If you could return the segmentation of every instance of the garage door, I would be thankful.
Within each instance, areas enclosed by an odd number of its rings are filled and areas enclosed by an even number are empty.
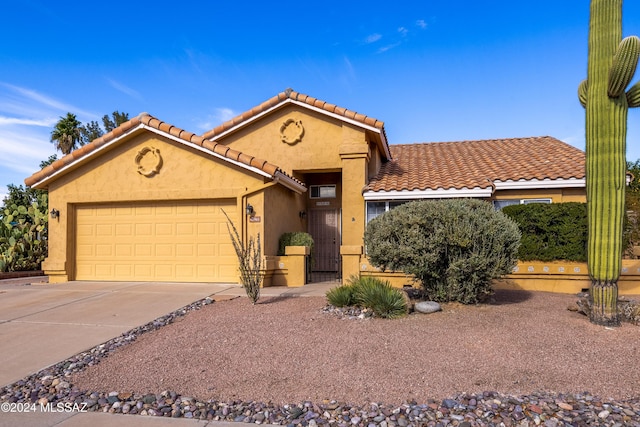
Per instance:
[[[153,281],[238,282],[237,259],[226,226],[226,220],[221,209],[225,210],[237,224],[234,215],[236,208],[233,200],[217,201],[164,202],[81,206],[76,209],[76,280]]]

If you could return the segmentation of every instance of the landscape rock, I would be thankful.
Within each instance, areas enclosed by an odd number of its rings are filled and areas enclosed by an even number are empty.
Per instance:
[[[432,301],[420,301],[422,302],[417,302],[414,307],[414,311],[420,313],[427,314],[437,312],[442,310],[442,309],[439,303]]]
[[[318,402],[300,402],[296,404],[280,405],[272,402],[199,400],[196,396],[181,396],[173,390],[158,390],[156,394],[140,394],[128,392],[80,391],[67,381],[71,374],[95,364],[123,345],[133,341],[142,334],[172,322],[189,311],[198,309],[203,303],[194,303],[188,310],[184,308],[91,349],[6,386],[0,388],[0,403],[36,403],[46,405],[85,403],[87,411],[122,413],[153,416],[169,416],[211,421],[232,421],[278,425],[347,427],[356,426],[402,427],[433,426],[471,427],[478,426],[627,426],[640,426],[640,397],[617,401],[585,393],[567,394],[540,392],[518,396],[506,395],[493,391],[460,394],[440,401],[407,402],[399,406],[389,405],[379,402],[371,402],[361,407],[328,399]],[[126,423],[135,424],[134,420],[130,414]]]

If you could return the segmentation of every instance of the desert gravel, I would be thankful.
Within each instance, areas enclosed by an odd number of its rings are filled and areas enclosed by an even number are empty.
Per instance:
[[[117,349],[99,363],[72,375],[69,381],[76,389],[107,392],[115,390],[143,394],[168,390],[203,400],[272,402],[276,403],[337,401],[361,404],[372,402],[395,404],[412,401],[421,403],[465,393],[481,393],[490,390],[511,395],[524,395],[537,392],[554,393],[588,393],[610,399],[637,399],[640,391],[640,327],[627,324],[613,329],[590,324],[583,315],[566,310],[577,296],[537,292],[498,291],[495,304],[475,306],[445,304],[442,312],[427,315],[413,314],[398,320],[341,318],[322,312],[327,300],[322,297],[263,298],[254,306],[245,298],[213,303],[176,320],[171,324],[141,335],[133,342]]]

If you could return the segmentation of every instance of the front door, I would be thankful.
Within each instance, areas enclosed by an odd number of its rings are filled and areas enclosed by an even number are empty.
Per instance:
[[[312,209],[309,213],[309,232],[312,236],[314,240],[314,250],[311,269],[313,274],[312,279],[313,282],[334,280],[339,280],[340,264],[340,258],[339,254],[340,242],[340,211],[337,209]]]

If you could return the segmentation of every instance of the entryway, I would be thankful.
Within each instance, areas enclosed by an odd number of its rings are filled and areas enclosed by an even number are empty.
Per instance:
[[[309,280],[312,283],[335,281],[338,282],[341,280],[341,269],[340,246],[341,242],[340,231],[340,209],[311,209],[309,213],[309,232],[314,240],[314,247],[311,262],[311,272]]]

